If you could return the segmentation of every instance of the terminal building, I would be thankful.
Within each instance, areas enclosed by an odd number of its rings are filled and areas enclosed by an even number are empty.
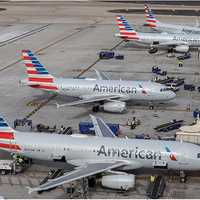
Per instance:
[[[200,120],[198,119],[196,123],[196,124],[188,126],[184,126],[180,127],[180,129],[176,134],[176,140],[181,141],[188,142],[196,144],[200,144]]]

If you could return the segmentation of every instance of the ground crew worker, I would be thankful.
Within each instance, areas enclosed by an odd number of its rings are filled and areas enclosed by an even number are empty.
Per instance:
[[[134,129],[136,126],[135,121],[134,119],[131,123],[131,129]]]
[[[151,175],[150,178],[150,182],[154,182],[155,178],[156,177]]]
[[[188,104],[187,107],[187,111],[190,111],[191,107],[190,109],[190,104]]]
[[[131,126],[131,122],[130,119],[128,119],[127,124],[127,126]]]
[[[21,165],[23,163],[23,159],[20,157],[18,160],[18,161]]]
[[[62,134],[64,130],[64,126],[62,124],[60,130],[58,133],[58,134]]]
[[[178,63],[179,67],[183,67],[183,60],[182,59],[178,59]]]

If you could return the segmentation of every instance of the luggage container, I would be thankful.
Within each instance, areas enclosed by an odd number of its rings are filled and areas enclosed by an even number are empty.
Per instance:
[[[156,74],[162,70],[158,67],[154,66],[152,68],[152,73],[156,73]]]
[[[198,108],[194,110],[193,113],[193,117],[196,118],[200,117],[200,110]]]
[[[124,55],[120,54],[117,54],[115,57],[115,59],[122,60],[124,59]]]
[[[114,52],[110,51],[101,51],[99,54],[99,58],[102,59],[110,59],[114,57]]]
[[[79,125],[79,130],[81,134],[88,134],[95,135],[94,127],[92,122],[80,122]],[[119,131],[119,124],[115,124],[107,123],[108,126],[112,131],[115,135],[118,135]]]

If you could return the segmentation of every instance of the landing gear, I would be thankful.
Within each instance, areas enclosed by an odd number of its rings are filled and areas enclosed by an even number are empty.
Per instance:
[[[171,58],[174,57],[175,57],[175,53],[173,48],[170,48],[169,50],[168,48],[168,52],[167,57]]]
[[[154,109],[154,107],[153,103],[149,103],[149,109],[152,110]]]
[[[180,171],[180,182],[182,183],[186,183],[187,177],[184,171]]]
[[[153,54],[157,52],[159,50],[157,48],[153,47],[151,47],[148,51],[148,53]]]
[[[66,160],[65,156],[63,156],[59,159],[53,159],[53,161],[58,162],[66,162]]]
[[[100,107],[99,105],[95,105],[97,106],[93,106],[92,111],[96,113],[97,112],[99,111]]]

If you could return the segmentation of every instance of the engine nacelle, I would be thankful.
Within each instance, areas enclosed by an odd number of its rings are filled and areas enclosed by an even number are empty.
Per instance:
[[[102,186],[113,189],[125,190],[129,190],[129,189],[134,187],[135,185],[135,175],[131,174],[125,174],[121,175],[122,174],[118,175],[107,175],[102,177]]]
[[[157,52],[158,50],[158,48],[154,47],[151,48],[147,51],[151,54],[153,54]]]
[[[189,50],[189,46],[187,45],[180,45],[175,47],[175,51],[181,53],[187,53]]]
[[[108,102],[102,105],[103,106],[103,110],[108,112],[119,113],[123,113],[126,109],[126,104],[125,102],[117,101],[110,101],[112,102]]]

